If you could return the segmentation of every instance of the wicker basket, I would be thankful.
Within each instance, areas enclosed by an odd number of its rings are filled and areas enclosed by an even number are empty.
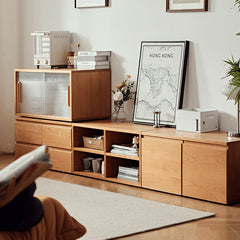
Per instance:
[[[103,150],[103,139],[100,139],[88,137],[83,136],[84,147],[93,149],[102,150]]]

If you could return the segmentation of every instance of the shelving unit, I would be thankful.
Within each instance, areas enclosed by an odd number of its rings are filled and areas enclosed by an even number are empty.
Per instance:
[[[72,159],[73,173],[75,174],[116,182],[136,186],[141,186],[142,184],[141,171],[142,173],[141,154],[141,134],[142,126],[137,127],[131,123],[125,123],[117,124],[110,121],[96,121],[91,124],[91,122],[77,123],[73,123],[73,161]],[[138,136],[139,140],[139,156],[134,156],[111,153],[112,145],[115,144],[131,144],[134,136]],[[104,161],[104,174],[91,172],[87,172],[83,171],[82,163],[82,159],[86,157],[102,157]],[[117,178],[119,166],[137,166],[139,169],[139,173],[138,182],[122,179]],[[83,138],[85,136],[90,137],[103,135],[103,150],[98,150],[84,147]],[[95,122],[97,125],[95,126]],[[149,127],[145,126],[149,129]]]

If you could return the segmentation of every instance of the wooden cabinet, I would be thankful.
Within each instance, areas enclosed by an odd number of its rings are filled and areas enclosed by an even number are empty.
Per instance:
[[[89,70],[83,71],[72,69],[17,69],[15,72],[15,112],[16,116],[20,116],[35,117],[43,119],[49,119],[67,121],[77,121],[108,118],[111,116],[111,73],[109,69],[103,70]]]
[[[197,133],[178,131],[172,128],[164,128],[154,129],[150,126],[135,124],[129,122],[119,123],[115,123],[110,120],[103,120],[84,122],[78,122],[74,123],[21,117],[16,117],[15,129],[16,137],[15,153],[17,158],[18,157],[34,149],[40,145],[45,144],[49,146],[50,158],[54,165],[52,169],[56,170],[113,182],[126,184],[204,200],[226,204],[240,202],[240,140],[237,138],[228,138],[226,133],[222,132],[202,133]],[[112,152],[112,145],[131,144],[133,136],[139,137],[139,153],[135,156],[129,154],[125,155],[121,152]],[[102,172],[85,171],[83,164],[83,159],[88,157],[93,158],[101,158],[105,164]],[[119,178],[119,171],[120,167],[131,167],[138,168],[137,177],[133,179],[125,179]],[[96,149],[91,145],[84,143],[83,137],[93,138],[96,136],[103,136],[101,141],[102,149]]]
[[[236,143],[225,145],[220,145],[200,143],[195,143],[186,141],[183,146],[183,163],[182,167],[183,175],[182,179],[183,195],[206,200],[227,204],[240,199],[240,191],[239,193],[240,185],[239,178],[240,168],[240,164],[236,157],[240,158],[239,152],[240,148],[240,145]]]
[[[20,142],[34,144],[41,144],[42,140],[41,139],[41,124],[37,123],[32,123],[20,121],[16,121],[15,124],[15,138],[16,142]]]
[[[32,151],[38,147],[38,145],[34,145],[26,144],[18,142],[18,143],[15,144],[15,157],[16,159],[22,156],[23,155],[28,153]]]
[[[70,126],[58,126],[47,124],[42,124],[42,144],[45,144],[49,146],[67,149],[71,150],[72,148],[72,137],[71,139],[72,133],[72,127]]]
[[[227,179],[227,174],[226,176],[227,168],[227,147],[223,146],[213,145],[201,143],[194,143],[186,141],[183,146],[183,163],[182,167],[183,171],[183,195],[217,202],[226,203]]]
[[[176,131],[175,129],[163,128],[141,132],[143,136],[142,157],[142,165],[143,187],[172,193],[179,194],[179,187],[173,190],[174,180],[173,176],[179,176],[178,180],[181,184],[181,195],[194,198],[225,204],[235,203],[240,201],[240,140],[237,138],[229,138],[226,132],[194,133],[192,132]],[[180,175],[176,174],[176,170],[181,171]]]
[[[72,159],[72,152],[67,150],[59,149],[50,147],[49,150],[49,158],[50,158],[53,165],[52,169],[54,170],[66,172],[71,173],[72,171],[72,167],[71,163]]]
[[[142,138],[142,186],[146,188],[167,192],[176,194],[181,195],[181,149],[183,141],[178,140],[166,139],[162,138],[150,137],[147,136]]]
[[[71,123],[68,123],[52,121],[40,120],[28,118],[16,118],[15,127],[15,138],[16,142],[15,147],[15,159],[33,150],[41,145],[48,145],[49,149],[50,158],[53,164],[52,169],[71,173],[72,149],[72,128]]]

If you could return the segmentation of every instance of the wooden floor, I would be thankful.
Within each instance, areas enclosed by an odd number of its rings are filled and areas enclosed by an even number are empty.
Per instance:
[[[202,201],[184,197],[177,196],[149,190],[128,186],[99,180],[95,180],[90,178],[61,173],[59,172],[49,171],[42,176],[44,177],[57,180],[81,185],[109,191],[151,200],[195,209],[210,212],[214,212],[217,216],[210,218],[204,219],[156,230],[117,239],[126,240],[160,240],[182,240],[180,239],[189,240],[233,240],[240,239],[240,204],[236,204],[229,206]],[[13,159],[13,155],[0,155],[0,169],[10,163]]]

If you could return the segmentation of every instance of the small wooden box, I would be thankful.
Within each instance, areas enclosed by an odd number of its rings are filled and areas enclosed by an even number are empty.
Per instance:
[[[93,149],[102,150],[103,150],[103,138],[101,139],[99,139],[91,137],[87,137],[83,136],[83,139],[84,147]]]

